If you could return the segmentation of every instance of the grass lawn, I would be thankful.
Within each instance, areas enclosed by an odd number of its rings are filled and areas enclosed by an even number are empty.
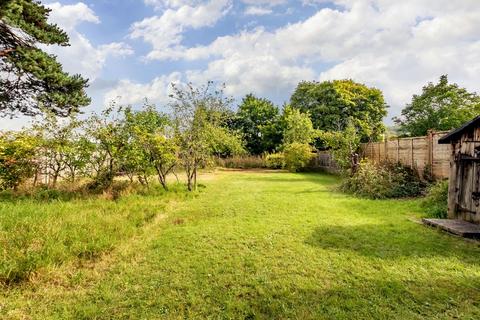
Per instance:
[[[422,215],[416,200],[395,200],[375,201],[355,198],[332,191],[337,179],[329,175],[251,171],[247,172],[219,171],[213,178],[200,180],[205,186],[194,196],[174,196],[160,195],[128,196],[117,202],[98,201],[89,211],[80,212],[87,204],[81,202],[65,203],[2,205],[0,213],[0,224],[7,218],[12,224],[12,215],[33,217],[32,210],[42,217],[41,207],[54,212],[56,206],[69,206],[75,213],[89,220],[89,214],[103,221],[96,208],[114,222],[123,217],[132,214],[138,223],[115,224],[120,231],[100,254],[84,259],[73,253],[61,263],[46,262],[29,280],[2,288],[0,295],[0,318],[15,319],[182,319],[186,318],[241,319],[476,319],[480,319],[480,249],[478,245],[425,227],[412,221]],[[22,221],[23,228],[33,228],[42,222],[30,218]],[[9,232],[22,230],[11,227],[3,230],[6,239]]]

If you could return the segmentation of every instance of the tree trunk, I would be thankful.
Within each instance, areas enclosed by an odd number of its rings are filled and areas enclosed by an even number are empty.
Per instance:
[[[164,174],[163,170],[159,167],[155,166],[156,172],[157,170],[158,179],[160,183],[166,192],[168,189],[166,181],[166,174]]]
[[[56,187],[59,174],[59,172],[58,171],[54,171],[53,176],[52,184],[52,188],[55,188]]]
[[[145,182],[146,187],[147,186],[148,189],[149,187],[149,183],[147,174],[145,174],[144,173],[143,178]]]
[[[35,171],[34,179],[33,183],[33,187],[36,187],[38,180],[39,171],[38,166]]]
[[[193,172],[193,188],[196,192],[197,188],[197,164],[195,164]]]

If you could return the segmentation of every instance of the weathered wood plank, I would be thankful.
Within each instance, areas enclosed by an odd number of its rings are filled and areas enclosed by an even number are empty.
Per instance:
[[[480,225],[468,222],[462,220],[450,219],[422,219],[423,223],[430,226],[436,227],[456,235],[467,238],[474,239],[480,239]]]

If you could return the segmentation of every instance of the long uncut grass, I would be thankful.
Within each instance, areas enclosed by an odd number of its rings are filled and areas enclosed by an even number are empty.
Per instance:
[[[111,190],[97,195],[77,194],[71,190],[50,190],[46,189],[28,190],[14,194],[8,191],[0,193],[0,286],[5,285],[11,286],[26,281],[42,269],[54,268],[73,259],[92,260],[109,251],[120,241],[133,236],[137,230],[163,212],[168,201],[176,197],[183,187],[174,185],[172,192],[166,193],[157,184],[150,189],[142,189],[137,186]]]

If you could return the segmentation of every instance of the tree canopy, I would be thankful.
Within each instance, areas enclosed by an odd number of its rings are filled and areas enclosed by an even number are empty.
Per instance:
[[[333,80],[335,81],[315,82],[301,82],[297,87],[291,98],[291,107],[300,109],[303,112],[310,114],[315,129],[327,131],[342,131],[352,122],[363,141],[369,141],[378,139],[385,129],[383,123],[383,119],[387,114],[387,107],[382,92],[378,89],[369,87],[351,80]]]
[[[78,111],[80,107],[88,105],[90,101],[84,90],[87,86],[87,80],[78,75],[70,75],[63,71],[61,64],[56,61],[56,57],[41,50],[38,45],[52,45],[69,46],[69,40],[68,35],[56,25],[48,23],[48,18],[50,10],[36,1],[30,0],[0,0],[0,113],[4,115],[11,115],[18,113],[29,115],[39,114],[43,108],[59,116],[65,116]]]
[[[175,137],[179,147],[179,159],[182,164],[187,176],[187,186],[190,191],[197,189],[197,173],[199,168],[205,165],[212,156],[229,148],[231,154],[241,151],[242,145],[237,136],[230,131],[226,124],[229,119],[226,119],[231,102],[231,98],[225,97],[223,89],[216,89],[213,82],[208,82],[207,85],[196,88],[190,83],[183,86],[172,84],[173,92],[170,97],[175,100],[172,105],[173,109],[173,117],[175,129]]]
[[[298,143],[307,144],[311,144],[318,135],[318,131],[313,128],[312,122],[308,113],[301,113],[298,109],[294,109],[287,105],[284,110],[284,114],[283,116],[285,124],[283,139],[284,145],[297,142]]]
[[[234,127],[241,132],[246,142],[246,148],[251,154],[258,155],[267,152],[274,151],[276,147],[280,145],[282,139],[281,128],[279,128],[279,122],[280,118],[279,109],[269,100],[262,98],[258,98],[252,94],[248,94],[243,99],[236,114]]]
[[[458,127],[467,121],[480,114],[480,97],[475,93],[471,93],[454,83],[449,83],[447,75],[442,75],[437,84],[429,83],[423,87],[421,95],[414,95],[411,102],[403,109],[400,117],[394,118],[395,122],[399,125],[400,133],[406,136],[419,136],[426,135],[429,130],[449,130]]]

